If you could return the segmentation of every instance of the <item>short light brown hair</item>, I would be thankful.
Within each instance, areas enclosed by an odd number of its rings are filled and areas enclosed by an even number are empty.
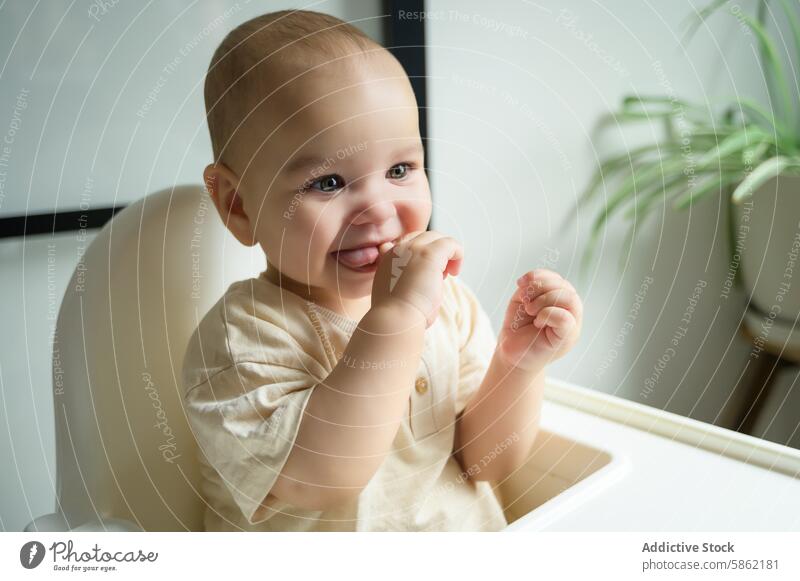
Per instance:
[[[287,69],[301,71],[338,57],[381,49],[380,45],[357,28],[333,16],[313,11],[286,10],[264,14],[243,23],[225,37],[213,55],[205,80],[204,94],[207,117],[215,164],[224,160],[241,122],[274,86],[279,74]]]

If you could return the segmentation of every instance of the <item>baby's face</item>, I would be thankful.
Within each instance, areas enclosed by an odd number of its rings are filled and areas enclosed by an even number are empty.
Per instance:
[[[418,127],[418,113],[415,97],[403,69],[393,60],[379,54],[358,65],[326,64],[315,72],[289,84],[277,108],[272,103],[268,131],[256,129],[252,151],[258,150],[241,175],[244,207],[270,264],[291,280],[283,283],[306,286],[345,299],[357,299],[370,294],[376,266],[377,245],[412,231],[425,229],[431,216],[431,195],[424,169],[424,154]]]

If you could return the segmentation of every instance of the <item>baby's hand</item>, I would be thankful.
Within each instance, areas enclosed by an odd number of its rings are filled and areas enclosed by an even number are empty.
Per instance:
[[[543,369],[548,362],[560,358],[572,348],[578,339],[582,322],[582,303],[573,286],[558,274],[546,269],[537,269],[527,273],[517,280],[518,287],[509,304],[497,346],[498,353],[506,363],[516,367],[537,372]]]
[[[457,275],[463,258],[463,249],[460,243],[454,239],[434,231],[416,231],[403,236],[393,246],[387,242],[379,249],[380,255],[378,268],[373,282],[372,299],[372,306],[399,301],[415,306],[425,317],[427,328],[431,326],[435,320],[441,304],[443,289],[443,280],[448,274]]]

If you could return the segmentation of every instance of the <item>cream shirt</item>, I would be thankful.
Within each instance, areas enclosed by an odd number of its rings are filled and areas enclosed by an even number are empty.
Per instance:
[[[330,511],[308,510],[293,506],[268,495],[291,451],[305,407],[315,387],[334,369],[358,323],[279,287],[262,275],[234,283],[201,322],[190,340],[183,364],[184,405],[198,445],[203,480],[202,493],[206,503],[205,530],[304,531],[497,531],[507,524],[490,482],[471,480],[452,455],[456,418],[481,383],[497,342],[489,320],[469,287],[451,275],[445,279],[442,306],[436,322],[425,331],[423,352],[409,400],[409,407],[384,462],[358,497]]]

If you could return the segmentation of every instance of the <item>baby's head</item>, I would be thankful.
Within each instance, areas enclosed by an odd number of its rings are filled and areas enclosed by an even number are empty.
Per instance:
[[[424,167],[424,151],[419,133],[417,104],[409,81],[400,63],[385,49],[351,25],[328,15],[303,11],[281,11],[249,20],[229,33],[214,54],[205,82],[205,99],[215,163],[205,168],[204,179],[225,224],[242,244],[260,244],[268,258],[268,270],[280,270],[281,285],[310,298],[353,300],[370,295],[375,266],[359,267],[377,256],[374,246],[412,231],[425,229],[431,216],[431,198]],[[334,255],[335,251],[369,245],[373,247]]]

